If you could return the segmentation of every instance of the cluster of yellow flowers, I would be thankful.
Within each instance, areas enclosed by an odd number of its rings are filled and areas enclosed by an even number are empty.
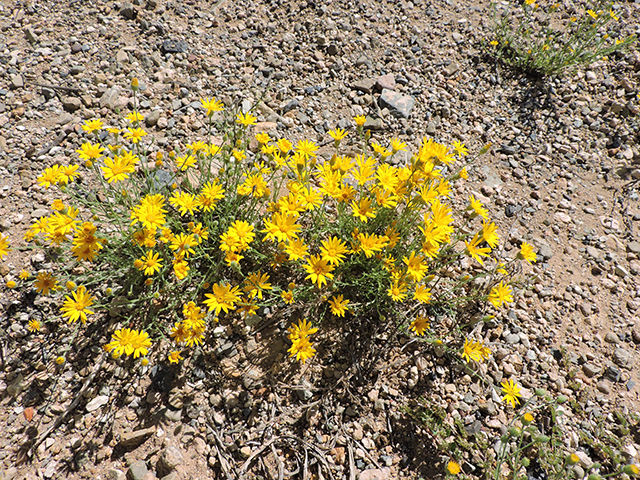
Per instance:
[[[258,153],[248,153],[248,128],[257,122],[252,113],[237,113],[235,120],[240,132],[225,146],[196,140],[180,156],[170,152],[174,170],[168,186],[154,184],[152,170],[164,165],[162,152],[157,152],[155,164],[139,157],[149,154],[138,143],[147,134],[139,125],[142,117],[136,110],[125,118],[132,124],[125,132],[109,126],[113,140],[109,145],[95,135],[98,143],[84,142],[77,152],[86,167],[94,170],[113,203],[127,208],[130,222],[122,224],[122,209],[84,217],[86,212],[57,200],[52,203],[53,213],[36,221],[24,237],[29,242],[40,234],[51,247],[65,247],[78,262],[96,262],[106,250],[130,262],[118,271],[143,287],[155,288],[154,299],[193,290],[215,318],[237,310],[246,318],[264,305],[301,303],[302,309],[314,294],[334,316],[343,317],[358,310],[367,301],[381,302],[381,293],[392,302],[413,302],[415,315],[407,328],[420,337],[430,329],[429,304],[435,299],[444,303],[457,293],[434,292],[435,278],[441,279],[438,260],[445,255],[449,262],[466,255],[476,260],[495,281],[485,299],[494,307],[513,301],[512,290],[506,280],[507,267],[490,256],[499,243],[497,229],[484,206],[471,195],[463,230],[456,222],[449,198],[452,194],[452,182],[468,178],[466,167],[454,169],[454,163],[468,155],[468,149],[458,141],[450,147],[426,138],[408,162],[395,166],[387,161],[408,146],[395,137],[385,146],[371,140],[363,128],[365,117],[355,117],[356,131],[363,146],[361,153],[353,157],[341,154],[340,145],[350,133],[339,128],[328,133],[334,139],[335,154],[325,161],[318,161],[318,146],[311,141],[272,140],[266,132],[257,132]],[[170,335],[180,349],[203,343],[207,315],[194,300],[182,304],[183,319],[170,327]],[[117,331],[106,348],[118,355],[145,354],[150,341],[146,333],[124,328]],[[74,286],[62,305],[62,316],[73,322],[80,319],[85,323],[95,300],[84,286]],[[309,337],[318,330],[305,320],[290,329],[290,355],[304,361],[316,354]],[[68,185],[80,176],[79,165],[47,167],[38,180],[43,188]],[[482,343],[466,340],[462,355],[466,361],[483,361],[491,353]],[[33,285],[43,295],[58,290],[57,279],[49,272],[38,272]],[[380,292],[361,288],[357,271],[374,272],[386,285]],[[209,119],[224,108],[216,99],[201,99]],[[531,246],[523,242],[517,258],[532,263],[537,259]],[[105,128],[100,120],[90,120],[82,128],[89,136]],[[5,238],[0,235],[0,259],[9,248]],[[173,364],[181,359],[181,351],[175,349],[168,357]],[[123,138],[131,143],[130,151],[120,144]],[[482,218],[482,224],[474,228],[475,218]],[[284,275],[287,287],[277,285]],[[116,227],[118,235],[109,235]]]

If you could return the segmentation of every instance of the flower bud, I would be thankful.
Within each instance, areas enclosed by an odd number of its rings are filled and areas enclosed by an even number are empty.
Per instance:
[[[630,476],[639,476],[640,474],[640,469],[637,465],[633,464],[629,464],[629,465],[624,466],[622,472]]]
[[[529,459],[525,457],[526,458],[522,458],[521,462],[522,464],[525,468],[529,466],[530,465],[530,461]]]
[[[522,432],[518,427],[511,427],[508,431],[509,435],[515,437],[519,436]]]
[[[535,394],[540,397],[542,397],[546,395],[546,390],[542,388],[539,388],[535,390]]]
[[[602,477],[598,474],[592,473],[594,474],[590,474],[587,478],[587,480],[602,480]]]
[[[133,91],[137,91],[139,88],[139,82],[137,78],[135,77],[134,77],[131,82],[131,86]]]
[[[550,441],[550,437],[545,435],[541,435],[537,437],[536,437],[534,441],[537,443],[542,444],[548,443]]]
[[[574,465],[578,463],[579,463],[580,459],[576,453],[572,453],[566,457],[565,462],[568,465]]]
[[[522,418],[522,422],[524,425],[528,425],[532,423],[534,419],[533,415],[530,413],[528,412],[524,414]]]

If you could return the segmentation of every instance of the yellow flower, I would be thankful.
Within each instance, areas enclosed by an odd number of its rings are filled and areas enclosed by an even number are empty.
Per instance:
[[[130,139],[132,143],[137,144],[142,137],[147,135],[147,134],[143,129],[139,128],[131,129],[133,128],[127,128],[127,132],[124,135],[124,137]]]
[[[424,335],[425,331],[430,328],[429,319],[421,316],[418,316],[410,325],[410,330],[414,331],[416,335],[420,336]]]
[[[290,357],[294,357],[295,356],[298,361],[302,361],[303,364],[307,362],[305,361],[313,356],[314,356],[316,351],[307,337],[301,337],[297,339],[292,341],[292,345],[289,349]]]
[[[173,269],[174,273],[179,280],[183,280],[188,274],[190,268],[185,260],[177,260],[177,259],[173,261]]]
[[[180,360],[183,360],[183,357],[179,354],[182,352],[178,351],[173,351],[168,355],[168,359],[170,363],[179,363]]]
[[[134,111],[130,113],[125,117],[129,122],[133,123],[142,121],[145,117],[139,113],[140,112]]]
[[[30,273],[27,271],[23,269],[19,274],[19,279],[21,280],[25,280],[29,278],[30,277]]]
[[[470,204],[469,208],[474,211],[472,218],[476,216],[481,216],[483,219],[488,220],[488,212],[483,206],[481,202],[476,199],[472,194],[469,199]]]
[[[316,156],[316,151],[318,147],[316,146],[314,142],[306,140],[302,140],[298,142],[296,148],[296,152],[300,155],[306,159]]]
[[[190,167],[196,164],[197,160],[193,155],[187,155],[182,157],[178,157],[175,159],[176,165],[181,171],[185,171]]]
[[[306,320],[307,319],[303,319],[298,321],[298,325],[292,324],[287,331],[289,331],[288,338],[293,341],[299,338],[307,337],[310,335],[314,334],[318,331],[318,327],[312,327],[311,323]]]
[[[407,147],[406,143],[405,143],[394,137],[394,138],[391,139],[390,144],[393,153],[403,150]]]
[[[498,285],[492,288],[489,295],[488,300],[493,306],[497,308],[504,303],[509,302],[513,302],[512,291],[511,287],[505,284],[501,281]]]
[[[360,202],[353,201],[351,204],[352,211],[353,216],[357,218],[366,223],[368,222],[369,218],[375,218],[376,215],[374,210],[371,208],[372,200],[367,198],[363,198]]]
[[[55,362],[57,365],[61,365],[65,363],[66,360],[65,357],[62,356],[58,356],[55,361]]]
[[[537,258],[532,246],[526,242],[522,242],[520,251],[517,256],[518,259],[524,260],[531,264],[536,262]]]
[[[416,256],[414,251],[412,251],[409,257],[403,257],[403,261],[407,266],[407,274],[413,281],[417,282],[421,281],[426,274],[428,267],[425,261],[425,257],[420,254]]]
[[[366,122],[366,118],[364,115],[360,115],[353,118],[357,126],[359,127],[363,127]]]
[[[464,144],[456,140],[452,142],[453,149],[455,154],[460,156],[464,156],[468,155],[468,150]]]
[[[392,282],[387,292],[390,297],[391,297],[393,301],[403,301],[407,296],[406,291],[407,293],[407,286],[405,282],[401,282],[397,281]]]
[[[61,316],[69,318],[69,323],[75,322],[80,318],[83,324],[85,324],[87,320],[87,314],[91,314],[95,313],[87,308],[93,304],[94,298],[86,292],[86,287],[82,286],[79,286],[76,292],[72,292],[73,299],[71,296],[67,296],[61,308],[63,315]]]
[[[257,121],[257,118],[250,113],[248,111],[245,115],[241,112],[236,115],[236,123],[240,124],[246,127],[251,125],[255,125]]]
[[[489,257],[491,249],[487,247],[477,247],[481,241],[481,239],[477,233],[470,242],[465,241],[466,249],[468,253],[471,257],[475,259],[483,266],[483,261],[480,256]]]
[[[203,303],[208,306],[210,311],[215,310],[215,315],[218,315],[223,310],[226,314],[230,310],[235,310],[235,303],[240,300],[239,286],[232,287],[229,285],[218,283],[213,285],[213,294],[204,294],[208,298]]]
[[[611,18],[617,21],[619,20],[619,19],[615,12],[611,9],[609,13]]]
[[[179,210],[181,215],[185,215],[188,213],[193,214],[198,208],[198,203],[195,196],[193,194],[185,192],[174,191],[172,195],[169,200],[169,203]]]
[[[263,299],[262,294],[263,290],[269,290],[273,288],[269,282],[268,284],[269,275],[260,272],[256,272],[249,275],[245,282],[244,291],[248,293],[248,298],[253,298],[257,296],[258,299]]]
[[[468,362],[472,360],[478,362],[482,362],[488,358],[491,352],[488,348],[484,346],[483,342],[472,340],[465,339],[465,343],[463,347],[462,357]]]
[[[28,330],[33,333],[38,332],[41,330],[42,326],[41,322],[37,320],[34,319],[30,319],[28,323]]]
[[[133,357],[137,358],[141,355],[145,355],[148,353],[148,349],[151,345],[151,341],[146,332],[140,332],[126,328],[120,330],[116,330],[112,336],[112,342],[111,342],[105,346],[105,350],[112,352],[117,356],[125,355],[129,355],[133,353]]]
[[[333,236],[326,240],[321,241],[322,245],[320,249],[321,257],[329,263],[333,265],[339,265],[343,260],[348,250],[347,245],[337,237]]]
[[[38,292],[44,295],[48,295],[50,291],[55,290],[57,286],[57,280],[54,276],[47,272],[42,272],[37,275],[34,286]]]
[[[65,286],[67,289],[67,290],[71,291],[75,290],[76,286],[75,282],[74,282],[70,280],[66,282]]]
[[[291,241],[298,238],[298,232],[301,230],[302,226],[296,223],[296,216],[289,213],[285,214],[279,213],[274,213],[270,220],[264,219],[265,227],[267,227],[261,231],[267,234],[263,239],[264,241],[271,240],[271,241],[276,240],[280,242]]]
[[[85,123],[82,127],[82,131],[83,130],[88,133],[102,129],[103,125],[103,121],[96,119],[93,120],[85,121]]]
[[[201,206],[205,212],[209,211],[213,209],[218,200],[224,198],[224,188],[219,184],[217,178],[212,182],[208,182],[203,185],[201,193],[198,195],[197,200],[198,206]]]
[[[277,141],[277,146],[282,152],[286,154],[287,153],[293,148],[293,144],[288,140],[283,138]]]
[[[135,170],[134,166],[124,157],[116,156],[112,159],[108,157],[105,161],[106,166],[100,167],[103,172],[103,176],[109,183],[113,183],[126,180],[131,172],[132,174]]]
[[[329,301],[331,308],[331,312],[335,315],[340,317],[344,317],[346,312],[349,310],[347,306],[350,303],[348,299],[343,299],[343,295],[339,295],[337,296],[333,296]]]
[[[223,111],[224,107],[222,103],[214,98],[209,99],[209,98],[203,99],[200,100],[203,108],[206,109],[207,116],[211,116],[214,112]]]
[[[489,42],[491,46],[496,46],[498,45],[498,41],[494,40],[490,42]]]
[[[86,160],[93,160],[98,159],[102,156],[102,152],[105,149],[98,144],[91,144],[90,141],[82,144],[80,149],[76,151],[81,159]]]
[[[166,210],[163,209],[165,199],[162,194],[157,194],[153,195],[148,195],[141,200],[140,205],[134,208],[131,213],[132,225],[134,225],[139,221],[146,229],[153,229],[160,228],[165,222],[165,216]]]
[[[431,289],[426,287],[423,285],[417,285],[415,289],[414,295],[414,299],[420,302],[425,304],[430,303],[431,295]]]
[[[515,409],[516,404],[519,404],[520,402],[518,397],[521,397],[520,390],[522,389],[512,380],[503,380],[501,384],[502,386],[502,392],[505,394],[502,400],[509,404],[510,402]]]
[[[0,260],[1,260],[7,255],[9,250],[10,250],[8,241],[8,237],[4,236],[5,235],[0,234]]]
[[[461,469],[460,464],[452,460],[448,462],[446,469],[447,473],[448,473],[452,475],[456,475],[460,473]]]
[[[54,185],[64,181],[64,176],[60,165],[55,165],[45,169],[41,176],[37,178],[39,185],[48,188],[52,185]]]
[[[286,304],[292,304],[294,301],[294,295],[292,290],[281,291],[281,296],[283,300]]]
[[[491,248],[495,248],[497,246],[499,238],[496,232],[498,227],[493,223],[489,221],[483,222],[482,231],[482,239],[487,242],[487,243]]]
[[[140,259],[141,263],[139,269],[144,271],[144,274],[149,276],[152,275],[160,270],[162,266],[162,259],[159,258],[159,252],[154,253],[152,250],[148,250],[145,256]]]
[[[305,279],[310,279],[313,283],[317,284],[318,288],[321,288],[324,283],[327,283],[327,279],[331,279],[335,276],[331,273],[334,269],[334,265],[329,265],[327,260],[323,259],[319,256],[311,255],[307,260],[307,264],[303,266],[309,275],[306,276]]]
[[[295,261],[303,258],[309,255],[308,246],[304,244],[304,241],[298,238],[289,240],[285,246],[285,251],[289,256],[289,261]]]
[[[10,289],[12,289],[16,288],[17,285],[15,281],[13,280],[8,280],[6,283],[6,287]]]
[[[336,130],[332,130],[328,131],[328,133],[334,140],[336,144],[337,144],[348,135],[346,131],[339,128],[334,129]]]
[[[598,14],[594,11],[592,9],[588,9],[586,13],[591,16],[594,20],[598,18]]]

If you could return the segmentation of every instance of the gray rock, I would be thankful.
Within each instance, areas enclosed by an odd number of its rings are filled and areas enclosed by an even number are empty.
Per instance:
[[[56,123],[59,125],[65,125],[73,121],[73,117],[70,113],[64,112],[57,118]]]
[[[426,128],[426,133],[431,135],[435,135],[437,131],[437,128],[435,123],[433,122],[428,122]]]
[[[384,121],[380,118],[375,118],[367,116],[366,119],[365,123],[363,127],[365,131],[368,129],[374,130],[378,130],[383,128],[384,126]]]
[[[121,8],[119,12],[120,15],[126,19],[130,20],[134,20],[135,19],[137,15],[137,11],[132,3],[124,3]]]
[[[516,344],[520,342],[520,336],[519,334],[515,334],[511,333],[513,334],[508,334],[506,338],[507,343],[512,344]]]
[[[640,254],[640,242],[634,241],[627,243],[627,251],[636,254]]]
[[[395,78],[392,74],[387,74],[381,76],[377,78],[376,83],[376,88],[380,90],[388,89],[389,90],[395,90],[396,83]]]
[[[148,437],[154,434],[156,430],[155,427],[150,427],[145,429],[141,429],[131,432],[125,432],[121,437],[119,444],[126,447],[131,446],[138,445],[142,443]]]
[[[168,420],[173,422],[177,422],[181,421],[182,417],[182,410],[175,410],[168,408],[167,408],[164,413],[164,417]]]
[[[144,119],[146,125],[149,127],[155,126],[160,118],[161,112],[160,110],[155,110],[146,115]]]
[[[101,108],[108,108],[113,110],[117,108],[120,94],[120,90],[117,86],[113,86],[106,91],[102,96],[99,103]]]
[[[87,412],[92,412],[99,409],[100,408],[105,405],[109,402],[109,396],[105,395],[101,395],[96,397],[88,403],[87,402],[86,408]]]
[[[165,40],[161,47],[161,51],[166,54],[167,53],[186,53],[189,47],[187,42],[182,40],[177,41],[175,40]]]
[[[24,82],[23,77],[19,74],[14,74],[16,75],[11,75],[11,88],[16,89],[21,88],[24,86]]]
[[[616,333],[611,332],[607,332],[607,333],[605,336],[605,342],[613,344],[618,344],[620,340]]]
[[[598,366],[595,365],[590,363],[587,363],[582,366],[583,371],[587,377],[591,378],[599,374],[601,370]]]
[[[82,103],[80,99],[76,97],[67,97],[62,101],[64,109],[70,112],[74,112],[79,109],[82,108]]]
[[[39,41],[38,37],[33,28],[29,27],[25,27],[25,35],[27,39],[30,43],[36,43]]]
[[[127,478],[130,480],[142,480],[149,472],[145,461],[139,460],[133,463],[129,468],[127,472]]]
[[[376,85],[376,81],[372,79],[368,78],[366,79],[362,79],[357,81],[353,83],[352,88],[359,91],[369,94],[372,93],[373,89]]]
[[[388,108],[392,114],[397,117],[409,118],[415,104],[415,98],[409,95],[405,95],[388,89],[384,89],[379,99],[379,104],[381,108]]]
[[[121,49],[116,53],[116,61],[119,63],[128,63],[129,61],[129,57],[128,53],[125,50]]]
[[[166,474],[174,470],[177,466],[182,464],[184,460],[181,450],[175,446],[171,445],[165,448],[161,454],[158,463],[157,467],[159,472],[163,472]]]
[[[605,380],[602,380],[597,383],[597,387],[599,391],[605,394],[609,394],[611,391],[611,387],[609,382]]]
[[[361,472],[359,476],[359,480],[389,480],[391,471],[389,467],[386,467],[378,469],[368,469]]]
[[[107,480],[126,480],[126,474],[120,470],[118,469],[111,469],[107,471],[106,476]]]
[[[632,361],[632,357],[631,353],[626,350],[622,348],[619,348],[614,351],[613,358],[614,363],[622,367],[629,367]]]
[[[450,76],[456,73],[460,70],[460,66],[455,62],[451,62],[450,64],[445,67],[444,71],[447,76]]]

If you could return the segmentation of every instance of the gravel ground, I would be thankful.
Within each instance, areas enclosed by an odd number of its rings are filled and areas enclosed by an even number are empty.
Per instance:
[[[54,311],[45,298],[25,306],[25,298],[5,289],[0,299],[2,337],[0,479],[65,478],[121,479],[264,478],[306,456],[310,471],[335,478],[441,478],[445,459],[429,449],[431,438],[408,419],[403,408],[425,395],[446,410],[448,422],[459,419],[470,434],[486,436],[492,446],[513,416],[492,387],[509,377],[517,378],[526,396],[539,386],[569,397],[564,437],[568,447],[584,453],[584,467],[600,458],[582,439],[602,419],[605,429],[613,428],[613,412],[640,412],[640,262],[638,184],[640,178],[639,111],[640,54],[637,50],[596,63],[563,79],[539,80],[518,76],[498,66],[479,49],[479,41],[490,36],[489,6],[486,2],[416,1],[219,1],[51,2],[3,2],[0,7],[0,229],[17,246],[32,220],[48,214],[53,195],[34,181],[45,167],[74,160],[82,139],[82,121],[98,117],[110,125],[121,121],[117,111],[131,108],[130,79],[139,78],[146,126],[160,148],[171,149],[207,136],[199,99],[210,95],[247,110],[259,100],[258,120],[273,136],[327,142],[330,128],[351,128],[353,115],[367,114],[367,126],[381,143],[396,135],[415,149],[426,135],[444,143],[460,139],[473,151],[490,142],[494,147],[473,166],[469,182],[456,192],[461,199],[472,193],[487,205],[500,228],[506,253],[525,240],[537,247],[540,261],[524,272],[536,279],[511,308],[473,332],[495,352],[482,368],[489,385],[450,368],[435,351],[404,339],[391,343],[381,332],[369,345],[347,346],[340,326],[325,331],[319,345],[341,345],[336,351],[320,346],[318,358],[302,369],[286,363],[282,329],[277,324],[241,330],[222,325],[213,332],[218,343],[191,359],[191,366],[179,372],[159,365],[141,368],[107,360],[96,377],[90,377],[101,357],[97,351],[55,370],[45,335],[27,334],[26,319]],[[16,277],[21,268],[42,269],[43,255],[14,249],[0,266],[4,282]],[[29,439],[46,430],[67,410],[83,384],[88,384],[80,402],[26,463],[20,463]],[[623,33],[640,33],[640,3],[619,3]],[[640,462],[638,433],[624,451],[630,461]],[[466,459],[465,472],[471,474],[482,459]],[[26,420],[29,407],[36,408],[32,423]]]

